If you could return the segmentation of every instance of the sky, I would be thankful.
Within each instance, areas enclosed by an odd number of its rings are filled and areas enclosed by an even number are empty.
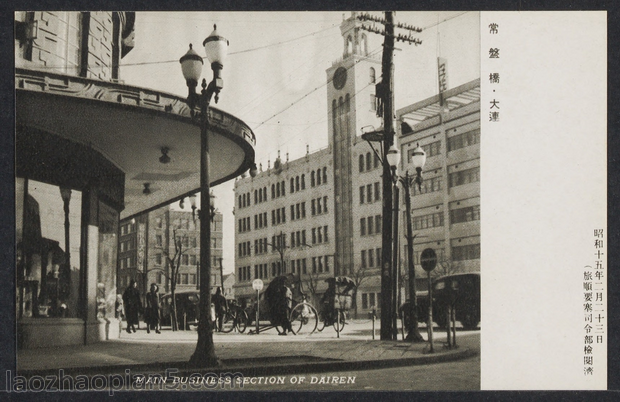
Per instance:
[[[344,46],[339,27],[344,18],[350,18],[349,12],[137,12],[135,28],[135,47],[121,62],[121,78],[126,84],[148,88],[181,96],[187,96],[187,87],[180,68],[179,58],[186,53],[191,42],[199,55],[204,55],[203,41],[217,23],[218,33],[229,40],[229,49],[222,73],[224,84],[217,107],[238,117],[251,127],[256,136],[256,162],[265,168],[270,160],[272,165],[280,149],[282,158],[296,159],[304,155],[308,146],[311,152],[327,147],[327,129],[326,69],[342,57]],[[448,87],[452,88],[480,77],[480,27],[479,12],[395,12],[395,21],[422,28],[423,32],[414,34],[423,44],[416,46],[397,41],[394,56],[395,73],[394,80],[396,110],[437,94],[437,56],[448,60]],[[216,206],[224,215],[224,270],[231,273],[234,268],[234,179],[213,188],[216,197]],[[381,57],[383,37],[369,32],[369,51]],[[212,74],[206,62],[202,77],[211,80]],[[374,12],[375,16],[382,17],[382,13]],[[397,29],[397,33],[407,32]]]

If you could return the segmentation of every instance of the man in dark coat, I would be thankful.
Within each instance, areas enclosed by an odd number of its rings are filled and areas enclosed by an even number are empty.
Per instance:
[[[160,317],[159,299],[158,292],[158,287],[154,282],[150,288],[150,292],[146,296],[146,305],[144,315],[145,322],[147,326],[147,333],[150,333],[150,329],[154,329],[159,335],[160,331],[158,325],[159,325]]]
[[[135,334],[136,330],[136,325],[140,326],[139,325],[139,320],[138,316],[140,311],[142,310],[142,306],[140,294],[139,290],[137,289],[137,285],[136,281],[132,279],[129,285],[123,294],[123,301],[125,309],[125,313],[127,322],[127,326],[126,330],[130,334],[132,329]]]
[[[216,316],[216,325],[217,331],[221,332],[222,330],[223,319],[225,314],[227,310],[227,302],[226,298],[222,294],[221,287],[218,287],[216,291],[215,295],[212,296],[212,301],[214,305]]]

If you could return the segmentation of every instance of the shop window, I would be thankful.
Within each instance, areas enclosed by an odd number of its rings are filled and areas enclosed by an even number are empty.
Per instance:
[[[57,186],[40,182],[17,178],[16,183],[16,215],[17,311],[18,317],[78,317],[79,269],[80,259],[79,252],[81,244],[81,191],[62,189]],[[118,245],[118,227],[114,226],[114,242],[112,249],[116,252]],[[115,253],[111,266],[116,267]],[[65,229],[65,220],[70,224]]]

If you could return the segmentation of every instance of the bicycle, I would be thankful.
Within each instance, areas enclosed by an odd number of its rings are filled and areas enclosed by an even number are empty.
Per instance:
[[[344,311],[336,307],[332,312],[327,312],[324,310],[319,313],[319,318],[318,331],[321,332],[325,327],[329,326],[333,326],[337,333],[342,331],[346,323],[346,317]]]
[[[294,308],[291,310],[290,317],[290,321],[293,332],[295,335],[302,334],[306,334],[308,335],[314,333],[317,328],[319,320],[319,314],[313,305],[308,302],[305,294],[303,294],[302,302],[296,304]]]
[[[222,320],[220,332],[225,333],[229,333],[236,328],[239,333],[244,333],[249,322],[249,318],[246,312],[239,306],[235,304],[231,303],[226,310],[222,318]]]

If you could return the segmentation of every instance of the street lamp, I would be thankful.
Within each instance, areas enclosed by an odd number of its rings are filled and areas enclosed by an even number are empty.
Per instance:
[[[413,165],[416,170],[416,177],[410,176],[408,170],[405,176],[398,178],[402,184],[405,191],[406,212],[407,238],[408,268],[410,304],[409,305],[409,317],[408,334],[406,340],[414,342],[420,342],[424,340],[418,330],[417,300],[415,286],[415,270],[413,258],[413,241],[415,237],[412,234],[411,211],[411,204],[410,189],[412,185],[417,184],[421,192],[422,176],[421,174],[426,160],[426,153],[418,144],[412,154],[412,161]]]
[[[218,35],[216,24],[214,30],[203,42],[206,55],[210,63],[213,74],[213,80],[207,85],[206,79],[202,79],[202,90],[199,95],[196,90],[201,74],[204,62],[202,57],[194,51],[191,44],[189,50],[180,60],[182,72],[189,90],[187,101],[192,118],[194,117],[196,104],[200,107],[201,144],[200,151],[200,199],[202,207],[199,212],[200,225],[200,302],[199,306],[200,316],[196,349],[190,359],[190,364],[194,366],[210,367],[219,365],[213,342],[213,326],[210,318],[211,290],[211,252],[210,241],[211,235],[210,208],[205,207],[210,205],[209,159],[208,132],[209,125],[208,110],[211,99],[214,95],[217,104],[219,92],[223,87],[223,81],[220,75],[227,52],[228,40]]]
[[[393,221],[392,252],[392,261],[391,284],[392,290],[391,299],[392,323],[391,327],[392,331],[392,339],[396,340],[398,332],[397,325],[398,297],[397,299],[399,263],[398,221],[399,219],[399,194],[397,169],[400,161],[400,152],[394,143],[387,151],[386,158],[391,170],[393,186],[393,202],[392,217]]]

